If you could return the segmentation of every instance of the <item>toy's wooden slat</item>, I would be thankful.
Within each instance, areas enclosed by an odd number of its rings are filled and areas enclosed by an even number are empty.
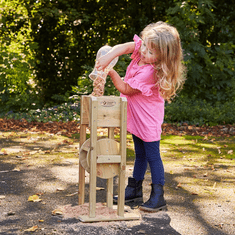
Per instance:
[[[106,216],[98,216],[94,218],[90,218],[89,216],[80,216],[78,219],[83,222],[99,222],[116,221],[121,221],[134,220],[138,220],[140,219],[140,215],[135,213],[127,213],[125,214],[123,215],[125,216],[118,216],[114,217]]]
[[[81,99],[81,104],[80,108],[81,106],[80,115],[80,124],[83,124],[88,125],[89,123],[89,118],[90,120],[89,113],[89,103],[90,97],[88,96],[82,96]]]
[[[81,162],[79,164],[79,195],[78,200],[79,198],[78,203],[79,205],[84,204],[85,196],[85,170],[82,166]],[[86,139],[86,127],[88,126],[84,125],[81,125],[80,128],[80,148],[85,141]],[[81,161],[80,159],[78,160]]]
[[[92,218],[96,217],[95,216],[96,202],[96,161],[97,151],[96,147],[97,143],[97,120],[98,104],[97,100],[95,97],[91,97],[90,100],[90,121],[91,131],[90,129],[91,135],[91,140],[90,147],[91,145],[90,152],[90,176],[89,180],[90,184],[89,203],[89,216]]]
[[[113,177],[108,179],[107,180],[107,195],[106,193],[107,206],[108,208],[112,208],[113,206]],[[108,138],[110,139],[114,139],[114,129],[113,127],[109,127],[108,130]]]
[[[120,163],[121,161],[121,155],[98,155],[97,158],[97,163]]]
[[[97,114],[97,127],[120,127],[121,124],[120,119],[120,97],[110,97],[102,96],[100,97],[95,97],[97,99],[98,103],[98,108],[99,112]],[[81,105],[81,124],[85,124],[90,125],[90,118],[89,114],[90,112],[89,99],[94,97],[89,96],[82,96]]]
[[[127,119],[127,102],[126,98],[121,98],[121,105],[120,109],[121,111],[121,115],[120,138],[120,147],[121,159],[119,175],[118,192],[118,203],[117,214],[120,216],[124,216],[124,212],[125,194],[125,186],[124,188],[125,182],[126,162],[126,145]]]

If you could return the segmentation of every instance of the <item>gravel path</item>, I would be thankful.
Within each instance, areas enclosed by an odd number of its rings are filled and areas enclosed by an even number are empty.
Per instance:
[[[77,153],[79,145],[77,140],[71,145],[59,136],[55,137],[51,134],[34,136],[18,133],[7,136],[1,132],[0,145],[0,235],[40,234],[44,235],[55,234],[61,235],[79,234],[142,234],[151,235],[155,234],[164,235],[196,235],[200,234],[207,235],[235,235],[235,174],[234,159],[229,160],[223,159],[223,164],[218,160],[216,165],[203,167],[196,161],[191,164],[186,163],[194,161],[193,156],[188,159],[169,161],[169,157],[163,157],[166,178],[165,195],[169,210],[156,213],[144,213],[139,211],[137,205],[133,204],[127,205],[127,211],[131,210],[141,215],[140,220],[112,222],[83,223],[77,219],[77,215],[66,213],[53,215],[52,213],[55,209],[64,208],[69,205],[73,209],[78,208],[78,158]],[[97,178],[97,203],[106,203],[106,180]],[[149,198],[151,183],[150,173],[148,170],[144,182],[144,201]],[[89,175],[86,173],[86,192],[85,203],[89,202]],[[126,178],[132,174],[133,165],[127,165]],[[117,179],[114,178],[114,192],[117,192]],[[29,197],[34,195],[35,202],[28,201]],[[69,157],[63,156],[69,153]],[[6,156],[4,151],[8,152]]]
[[[174,182],[170,182],[170,175],[167,174],[167,183],[165,188],[168,207],[168,211],[164,211],[156,213],[141,213],[141,219],[133,221],[110,222],[88,223],[83,223],[71,216],[70,218],[62,215],[52,215],[52,211],[62,206],[69,205],[76,208],[78,200],[77,190],[78,186],[78,162],[70,160],[58,165],[54,164],[52,167],[34,166],[29,166],[22,164],[20,171],[16,171],[14,164],[1,164],[0,179],[0,234],[32,234],[26,230],[36,225],[34,234],[162,234],[160,235],[169,234],[173,235],[180,234],[184,235],[192,234],[210,234],[212,235],[235,234],[235,226],[234,201],[221,201],[217,199],[203,200],[180,190],[174,188]],[[148,174],[144,182],[144,199],[146,200],[148,196],[150,188],[150,174]],[[105,202],[106,190],[97,190],[97,202]],[[28,202],[29,196],[36,194],[43,200],[36,202]],[[105,188],[105,180],[98,179],[97,187],[101,188]],[[88,184],[86,187],[86,202],[88,202]],[[130,206],[136,213],[138,210],[135,205]],[[131,173],[132,166],[128,166],[127,174]]]

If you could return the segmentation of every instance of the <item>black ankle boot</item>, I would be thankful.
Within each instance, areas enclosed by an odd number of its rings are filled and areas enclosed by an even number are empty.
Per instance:
[[[166,202],[163,195],[164,195],[163,186],[161,185],[155,184],[151,184],[152,188],[151,195],[150,194],[150,199],[142,205],[141,205],[139,209],[144,211],[151,212],[156,212],[163,209],[166,209]]]
[[[137,181],[133,177],[129,177],[128,180],[128,184],[126,188],[125,189],[125,203],[130,202],[136,202],[138,201],[143,202],[142,184],[143,180]],[[114,202],[117,202],[118,198],[118,196],[114,196],[113,199]]]

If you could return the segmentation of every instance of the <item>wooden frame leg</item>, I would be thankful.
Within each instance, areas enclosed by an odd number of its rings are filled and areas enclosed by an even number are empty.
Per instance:
[[[126,135],[127,130],[126,126],[127,118],[127,103],[122,97],[121,104],[121,119],[120,136],[121,156],[121,161],[119,173],[118,195],[118,203],[117,214],[120,216],[124,216],[124,212],[125,196],[125,182],[126,162]]]
[[[79,205],[84,204],[85,198],[85,170],[80,163],[79,161],[79,184],[78,203]],[[86,138],[86,125],[81,125],[80,128],[80,149],[82,145],[85,142]]]
[[[109,178],[111,179],[107,179],[107,207],[112,208],[113,206],[113,178]],[[108,130],[108,138],[113,139],[114,139],[114,129],[113,127],[109,127]]]
[[[97,121],[98,103],[97,98],[91,96],[90,101],[90,123],[91,129],[90,138],[91,142],[90,149],[90,171],[89,184],[90,186],[89,191],[90,189],[89,196],[89,216],[90,218],[94,218],[96,213],[96,181],[97,183],[96,177],[97,173],[96,166],[96,159],[97,153],[96,149],[97,139]]]
[[[107,207],[112,208],[113,208],[113,178],[109,178],[108,180],[107,178]]]

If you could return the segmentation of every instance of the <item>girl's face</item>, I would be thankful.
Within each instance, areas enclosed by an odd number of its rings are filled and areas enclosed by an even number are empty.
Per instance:
[[[143,62],[145,64],[151,64],[156,62],[157,60],[157,54],[155,49],[154,51],[154,49],[150,47],[150,43],[145,39],[146,40],[142,40],[142,44],[140,50],[141,58],[141,62]]]

